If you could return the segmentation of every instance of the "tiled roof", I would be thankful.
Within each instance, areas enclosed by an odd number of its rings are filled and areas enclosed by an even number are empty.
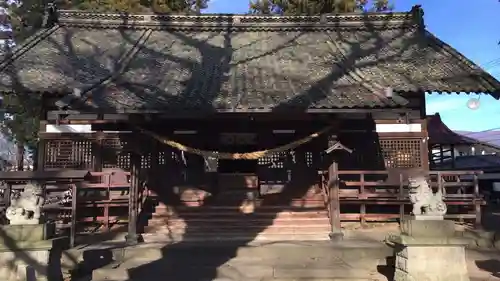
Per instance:
[[[500,148],[500,131],[495,129],[493,130],[481,131],[477,132],[467,131],[455,131],[455,133],[472,138],[473,138],[485,145],[490,146],[497,148]]]
[[[479,169],[486,170],[491,169],[500,170],[500,156],[496,155],[469,155],[465,156],[457,156],[454,160],[454,164],[451,159],[441,164],[437,164],[436,168],[443,169],[449,169],[453,168],[459,170],[468,170]]]
[[[437,144],[448,145],[455,145],[459,144],[470,145],[479,143],[479,141],[473,138],[468,137],[454,132],[445,125],[442,120],[438,112],[437,114],[427,116],[427,128],[429,140],[429,144],[433,145]]]
[[[41,31],[26,42],[0,63],[0,91],[7,92],[19,91],[68,93],[79,87],[85,94],[88,105],[117,111],[199,109],[234,110],[271,110],[293,107],[309,110],[321,108],[383,108],[404,106],[407,100],[400,98],[388,99],[382,92],[389,87],[404,97],[406,92],[422,91],[453,92],[484,92],[500,99],[500,83],[495,79],[424,29],[418,12],[386,14],[352,14],[320,17],[248,16],[222,15],[176,16],[100,14],[60,11],[59,23],[55,27]]]

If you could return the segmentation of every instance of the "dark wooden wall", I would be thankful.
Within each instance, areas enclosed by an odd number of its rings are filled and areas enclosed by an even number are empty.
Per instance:
[[[416,133],[375,133],[375,120],[370,119],[348,120],[297,120],[293,121],[281,120],[255,120],[247,116],[231,119],[225,118],[210,120],[179,120],[175,123],[162,121],[145,123],[140,126],[158,134],[175,140],[185,145],[206,150],[226,150],[231,148],[220,144],[220,134],[227,132],[256,133],[256,144],[248,149],[257,150],[276,147],[296,140],[318,131],[333,123],[336,127],[326,134],[290,152],[275,153],[258,160],[258,171],[264,180],[272,175],[284,178],[289,171],[294,170],[296,174],[300,171],[304,174],[326,169],[331,161],[338,161],[340,170],[384,170],[388,168],[413,168],[418,167],[427,168],[426,132]],[[98,132],[89,134],[43,134],[44,169],[87,169],[98,171],[103,169],[118,168],[126,170],[130,168],[130,153],[139,153],[142,158],[141,166],[145,169],[150,168],[152,159],[158,159],[158,168],[162,177],[177,183],[192,183],[211,180],[207,175],[217,170],[209,171],[202,156],[184,153],[160,143],[148,136],[136,132],[126,133],[104,133],[103,130],[133,130],[126,124],[95,124],[93,129]],[[352,154],[340,150],[328,156],[323,153],[328,146],[328,140],[332,135],[344,145],[353,150]],[[195,130],[197,134],[173,134],[174,130]],[[275,134],[273,130],[295,130],[295,133]]]

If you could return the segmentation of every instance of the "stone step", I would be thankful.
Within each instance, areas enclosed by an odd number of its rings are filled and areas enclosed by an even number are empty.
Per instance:
[[[141,266],[127,270],[122,268],[110,269],[99,269],[94,271],[92,275],[92,281],[142,281],[144,280],[153,281],[157,280],[182,281],[188,280],[203,281],[215,280],[220,281],[241,281],[245,280],[252,281],[326,281],[378,281],[387,280],[387,278],[375,271],[373,272],[350,268],[347,266],[332,266],[328,268],[320,269],[313,269],[307,268],[297,269],[273,269],[272,267],[264,265],[249,265],[237,267],[226,266],[222,266],[218,268],[204,268],[196,267],[180,269],[174,271],[165,266],[157,265],[153,263]]]
[[[125,246],[123,240],[86,246],[87,247],[66,250],[63,256],[63,261],[68,256],[67,262],[76,263],[84,260],[109,263],[110,260],[142,260],[146,259],[153,260],[168,258],[195,264],[211,263],[214,257],[222,257],[235,262],[261,262],[270,263],[270,259],[283,264],[296,261],[296,259],[313,261],[318,264],[318,260],[326,261],[339,258],[345,261],[362,261],[368,258],[382,259],[392,255],[392,249],[382,243],[351,238],[347,238],[338,244],[330,241],[294,241],[284,240],[271,243],[264,242],[247,245],[238,241],[210,242],[202,241],[187,243],[175,243],[162,239],[155,241],[148,239],[159,235],[148,235],[153,237],[146,237],[146,242],[135,246]],[[64,262],[65,266],[71,265]]]
[[[307,218],[270,219],[260,218],[242,218],[234,217],[222,218],[218,217],[202,218],[198,218],[194,217],[190,218],[173,218],[157,216],[153,216],[153,218],[148,221],[148,226],[188,227],[201,227],[216,228],[222,225],[226,227],[229,226],[233,228],[242,227],[282,227],[297,227],[299,228],[321,226],[326,226],[330,225],[329,218],[325,217]]]
[[[209,217],[225,217],[229,216],[236,217],[255,217],[260,216],[264,217],[287,218],[291,217],[295,218],[297,217],[306,218],[320,216],[326,216],[327,212],[324,207],[307,209],[299,208],[301,209],[290,209],[287,207],[281,207],[277,206],[277,208],[261,207],[256,207],[254,212],[249,214],[243,214],[238,207],[222,206],[207,206],[196,208],[191,208],[181,207],[159,204],[156,208],[158,214],[175,216],[181,214],[184,216],[188,216],[193,215]]]
[[[98,260],[104,258],[114,260],[110,266],[101,267],[93,272],[94,280],[138,281],[149,280],[161,280],[154,278],[169,276],[170,280],[213,280],[217,278],[232,278],[229,280],[252,280],[258,276],[258,280],[324,280],[334,280],[341,277],[350,280],[359,277],[363,280],[372,280],[365,274],[380,265],[384,265],[387,256],[392,256],[392,249],[380,243],[347,239],[340,243],[333,243],[329,241],[291,241],[286,237],[288,241],[282,242],[275,241],[271,244],[264,242],[246,246],[241,241],[227,242],[216,242],[206,243],[206,241],[174,243],[167,242],[163,237],[156,243],[152,243],[145,237],[146,242],[132,247],[123,247],[118,244],[108,245],[106,249],[89,247],[81,250],[80,254],[92,260]],[[245,278],[230,275],[235,272],[247,272]],[[362,276],[351,274],[354,268],[356,273],[364,272]],[[72,259],[81,260],[74,252]],[[190,276],[191,272],[203,275]],[[292,278],[288,272],[293,272]]]
[[[300,234],[328,233],[330,230],[330,224],[306,225],[295,224],[291,225],[255,225],[251,224],[243,225],[221,224],[190,225],[185,224],[171,225],[167,225],[163,222],[154,222],[150,225],[143,228],[146,233],[182,234],[186,234],[188,235],[200,233],[226,233],[230,234],[247,233],[253,234],[264,233]]]
[[[180,213],[181,212],[204,212],[208,213],[219,212],[224,211],[242,215],[241,210],[242,204],[226,205],[212,205],[190,206],[181,205],[179,206],[175,206],[159,203],[156,207],[156,211],[159,212]],[[314,206],[303,206],[298,203],[302,203],[297,201],[297,206],[283,205],[260,206],[257,204],[254,208],[252,214],[259,213],[277,214],[284,212],[294,213],[313,212],[326,212],[326,208],[323,201],[319,202],[316,200]]]
[[[292,200],[267,200],[263,199],[247,200],[235,200],[220,198],[222,199],[215,199],[213,204],[216,204],[220,206],[240,206],[243,204],[253,203],[255,206],[270,207],[277,207],[281,206],[286,208],[287,207],[299,207],[303,208],[312,207],[325,207],[325,201],[321,198],[294,199]]]
[[[290,198],[290,196],[285,194],[261,195],[259,197],[258,191],[254,190],[243,190],[230,190],[224,191],[215,195],[210,195],[207,193],[196,193],[182,194],[179,199],[186,202],[192,201],[196,201],[213,200],[217,201],[226,199],[227,200],[233,200],[239,201],[247,199],[250,200],[259,200],[270,203],[284,202],[288,202],[300,200],[324,200],[324,196],[322,194],[312,193],[308,193],[301,196]],[[162,201],[162,197],[152,194],[154,195],[150,195],[150,199],[158,201]]]
[[[263,261],[267,259],[274,259],[280,263],[284,264],[295,257],[300,259],[315,260],[321,259],[340,258],[344,260],[353,261],[371,257],[375,257],[380,258],[392,255],[393,251],[390,247],[380,242],[370,241],[355,239],[345,239],[344,241],[336,243],[329,241],[304,241],[300,242],[288,241],[283,241],[270,244],[264,243],[247,246],[237,242],[233,243],[228,242],[220,243],[215,242],[211,243],[190,243],[172,244],[165,241],[154,243],[143,243],[136,246],[126,247],[124,253],[121,248],[115,247],[110,248],[114,256],[126,254],[127,259],[146,256],[155,259],[163,258],[167,255],[178,260],[190,261],[195,263],[206,260],[210,260],[214,257],[221,256],[228,257],[232,260],[252,262],[257,261]]]
[[[146,233],[142,235],[145,242],[168,242],[172,243],[187,242],[232,242],[238,242],[246,245],[258,242],[296,241],[329,241],[329,232],[313,233],[260,233],[253,235],[249,235],[247,230],[246,232],[234,233],[192,233],[188,236],[178,233]]]
[[[376,272],[376,268],[384,257],[380,248],[371,248],[372,252],[368,254],[362,248],[334,248],[325,246],[321,248],[315,247],[259,247],[237,251],[236,249],[215,247],[211,248],[201,247],[194,249],[183,248],[171,249],[167,245],[165,249],[157,248],[156,252],[151,249],[135,250],[136,259],[130,258],[123,261],[118,268],[103,268],[93,271],[93,281],[111,280],[163,280],[167,275],[172,280],[212,280],[222,278],[229,280],[370,280],[382,280]],[[131,256],[131,251],[126,256]],[[362,258],[363,262],[359,263]]]
[[[181,218],[186,219],[193,218],[200,219],[204,218],[215,219],[258,219],[262,218],[266,219],[270,218],[275,220],[298,219],[306,219],[322,217],[327,217],[327,210],[309,211],[285,211],[263,210],[257,207],[254,212],[246,214],[235,208],[227,210],[199,209],[198,208],[182,209],[178,210],[172,207],[163,205],[156,208],[156,212],[152,215],[153,217],[170,218]]]
[[[192,207],[220,207],[224,208],[231,207],[239,207],[251,204],[256,207],[274,207],[274,209],[281,209],[278,206],[282,206],[281,208],[283,211],[291,207],[300,208],[325,208],[325,204],[323,200],[313,200],[303,201],[299,200],[290,202],[275,204],[268,203],[257,200],[249,201],[222,200],[212,201],[182,201],[179,206]]]

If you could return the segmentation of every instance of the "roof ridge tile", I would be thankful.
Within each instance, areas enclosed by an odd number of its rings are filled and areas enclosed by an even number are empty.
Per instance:
[[[176,26],[189,26],[193,28],[216,27],[226,28],[230,26],[237,28],[250,28],[258,26],[265,26],[271,28],[303,27],[332,28],[357,28],[361,27],[374,28],[383,28],[413,26],[419,25],[420,21],[414,12],[382,13],[358,13],[340,14],[321,16],[287,16],[265,15],[221,14],[206,14],[198,15],[176,14],[156,14],[150,13],[138,14],[116,13],[105,13],[74,10],[60,10],[58,13],[58,23],[61,25],[79,26],[112,27],[116,26],[141,27],[147,28],[155,26],[169,27]]]

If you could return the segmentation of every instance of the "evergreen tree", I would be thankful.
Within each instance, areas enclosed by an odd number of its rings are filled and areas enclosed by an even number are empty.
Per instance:
[[[2,97],[2,120],[0,128],[2,133],[10,140],[16,143],[17,149],[17,169],[23,170],[25,161],[25,149],[35,150],[38,140],[37,135],[39,124],[40,108],[40,100],[38,95],[25,93],[21,88],[18,93],[7,94]],[[43,19],[41,10],[43,10],[42,2],[37,0],[30,0],[23,3],[16,1],[6,1],[2,2],[0,13],[0,28],[2,36],[0,39],[0,56],[4,56],[9,54],[15,46],[17,42],[24,39],[32,34],[40,27]],[[12,77],[12,81],[16,81],[17,77]]]
[[[4,116],[2,124],[0,128],[3,134],[11,141],[15,142],[17,148],[16,156],[17,154],[16,164],[18,170],[22,170],[27,159],[25,152],[26,148],[31,155],[36,154],[36,150],[38,142],[39,120],[41,113],[41,102],[40,98],[37,94],[19,93],[14,94],[8,94],[3,97]]]
[[[391,10],[392,6],[389,2],[389,0],[375,0],[370,4],[368,0],[251,0],[250,5],[250,14],[264,14],[299,15],[307,15],[330,14],[355,12],[372,11],[384,11]]]
[[[88,11],[111,12],[138,13],[139,12],[170,13],[180,13],[185,14],[194,13],[198,13],[202,10],[207,8],[208,0],[73,0],[69,3],[65,3],[65,5],[75,9],[87,10]]]

